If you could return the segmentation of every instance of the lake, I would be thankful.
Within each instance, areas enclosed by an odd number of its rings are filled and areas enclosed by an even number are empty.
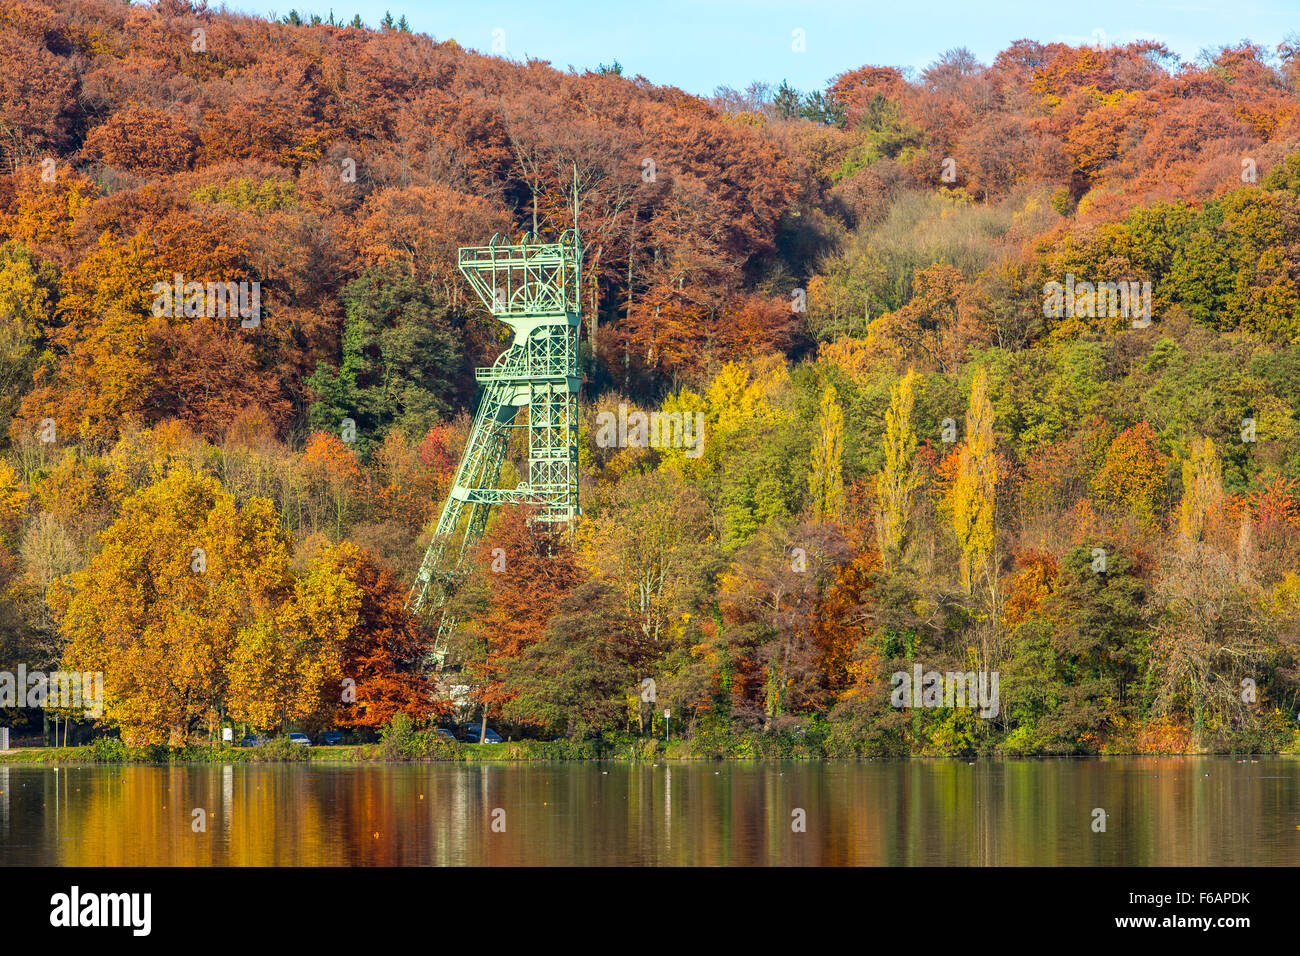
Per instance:
[[[0,765],[0,865],[16,865],[848,865],[1294,865],[1300,862],[1300,760],[1289,757],[1120,757],[1078,760],[808,762],[629,764],[624,763],[303,765],[63,766]]]

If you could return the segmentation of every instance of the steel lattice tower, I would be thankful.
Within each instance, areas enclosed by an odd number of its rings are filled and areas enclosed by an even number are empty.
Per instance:
[[[439,669],[445,661],[450,636],[457,623],[447,604],[462,579],[465,556],[481,535],[493,504],[530,504],[540,508],[535,521],[570,522],[579,514],[577,475],[577,409],[582,240],[575,226],[553,243],[541,243],[530,232],[519,244],[504,244],[498,235],[486,246],[459,249],[459,269],[492,315],[513,328],[514,342],[491,367],[476,369],[476,379],[484,388],[473,426],[435,532],[419,569],[410,599],[411,610],[424,620],[442,611],[430,662]],[[512,429],[528,430],[528,477],[512,489],[497,488]]]

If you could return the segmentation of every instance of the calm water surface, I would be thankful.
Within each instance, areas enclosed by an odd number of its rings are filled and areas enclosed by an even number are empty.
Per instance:
[[[6,865],[604,865],[1300,865],[1300,759],[1130,757],[1076,760],[950,762],[944,761],[682,764],[439,764],[356,766],[0,767],[0,864]],[[1093,833],[1094,807],[1107,811],[1106,833]],[[206,831],[195,832],[195,808],[206,810]],[[805,812],[806,832],[793,832],[796,809]]]

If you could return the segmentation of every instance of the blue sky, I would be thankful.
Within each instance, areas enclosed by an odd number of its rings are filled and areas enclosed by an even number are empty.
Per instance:
[[[1300,32],[1300,0],[921,0],[882,2],[878,0],[705,0],[461,0],[457,3],[401,0],[228,0],[231,8],[264,15],[271,10],[282,16],[291,9],[349,19],[356,13],[372,27],[390,10],[395,18],[404,13],[415,31],[491,54],[495,37],[512,60],[535,56],[561,68],[589,69],[618,59],[627,75],[642,74],[657,84],[676,85],[692,93],[707,94],[720,84],[741,88],[756,79],[776,84],[785,79],[802,91],[823,88],[830,76],[867,63],[922,69],[948,49],[964,45],[986,64],[1012,41],[1022,38],[1077,43],[1122,43],[1137,39],[1158,39],[1185,60],[1194,59],[1200,50],[1250,39],[1272,49],[1289,33]],[[795,30],[804,30],[805,51],[793,50]]]

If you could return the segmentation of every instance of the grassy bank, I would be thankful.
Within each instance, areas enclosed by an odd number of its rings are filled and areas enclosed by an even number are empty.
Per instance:
[[[716,755],[695,753],[687,743],[646,740],[639,746],[585,743],[576,745],[565,742],[524,741],[483,745],[441,741],[431,748],[396,752],[382,743],[353,745],[300,747],[278,747],[271,744],[253,748],[195,746],[183,747],[128,747],[98,748],[94,745],[21,748],[0,753],[0,765],[24,764],[43,765],[79,764],[242,763],[334,763],[357,764],[429,761],[560,761],[608,759],[632,761],[710,759]]]
[[[985,753],[953,754],[907,753],[871,753],[847,751],[811,733],[795,739],[784,735],[741,734],[699,734],[691,739],[624,738],[549,741],[527,740],[482,745],[457,742],[426,731],[386,731],[383,741],[370,744],[302,747],[280,737],[255,748],[211,745],[130,747],[115,738],[103,738],[84,746],[22,748],[0,753],[0,764],[58,765],[63,764],[293,763],[358,764],[412,762],[557,761],[606,760],[641,762],[712,760],[802,760],[921,757],[958,758],[1037,756],[1086,756],[1090,754],[1016,753],[998,749]],[[1300,754],[1300,738],[1275,749],[1251,747],[1219,750],[1108,748],[1099,755]]]

